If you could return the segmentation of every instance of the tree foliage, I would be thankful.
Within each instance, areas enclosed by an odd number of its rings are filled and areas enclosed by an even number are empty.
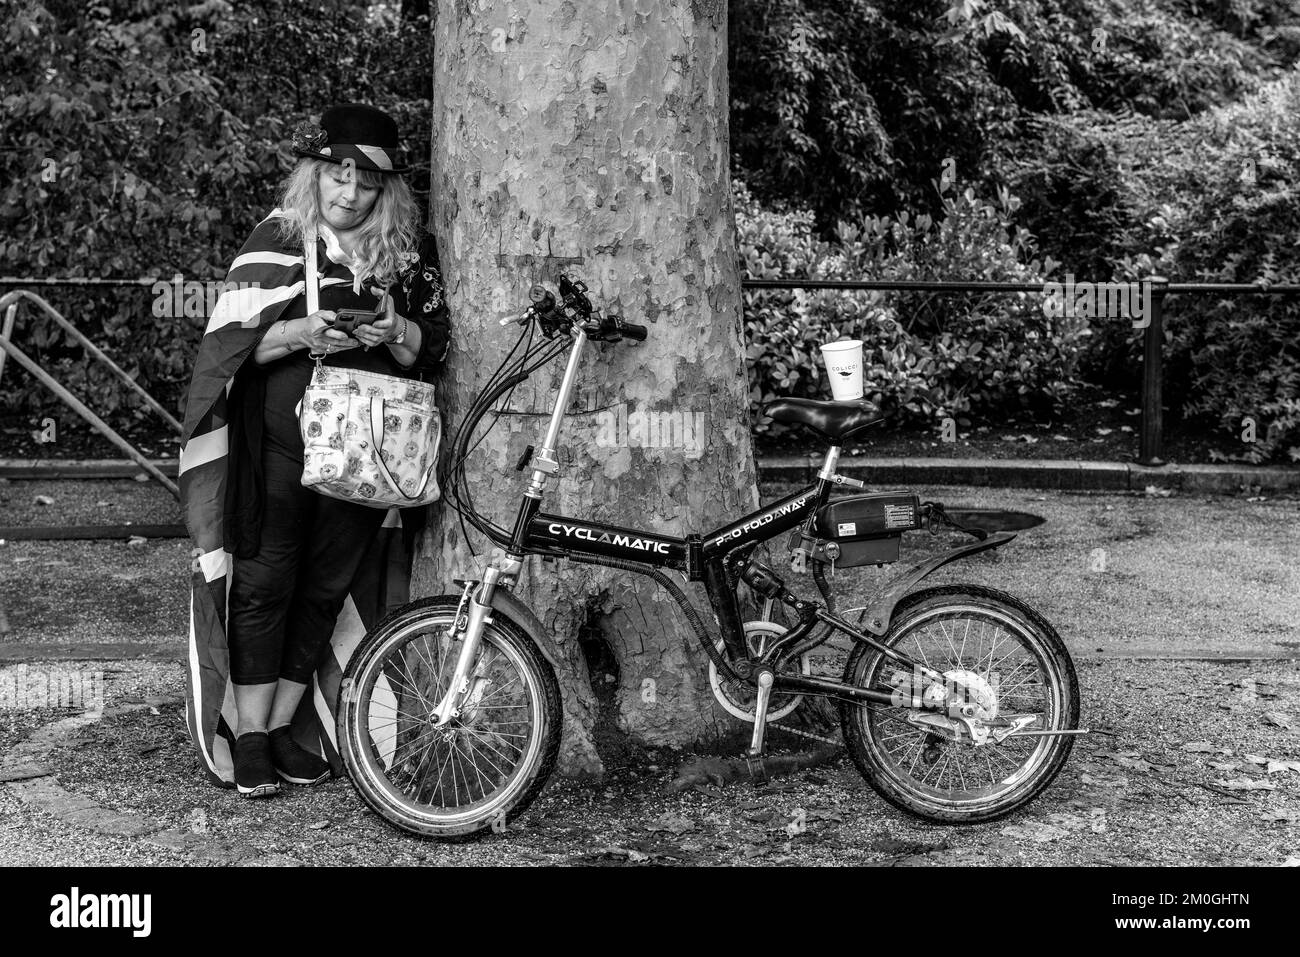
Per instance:
[[[762,203],[811,207],[818,228],[826,237],[840,218],[908,209],[934,213],[939,210],[929,184],[943,158],[954,158],[964,177],[1000,180],[1006,163],[1037,155],[1038,140],[1026,126],[1039,118],[1095,110],[1182,119],[1230,101],[1296,58],[1300,22],[1293,5],[1244,0],[1215,7],[1177,0],[1011,0],[995,4],[983,0],[730,0],[732,28],[733,163]]]

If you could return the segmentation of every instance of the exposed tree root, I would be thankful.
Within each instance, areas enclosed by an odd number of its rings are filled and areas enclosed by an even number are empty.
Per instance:
[[[671,785],[673,790],[682,791],[697,785],[709,785],[718,786],[751,778],[745,758],[727,758],[716,756],[702,756],[690,759],[680,766]],[[810,751],[771,755],[764,757],[764,768],[769,777],[787,775],[829,763],[842,752],[841,745],[824,745]]]

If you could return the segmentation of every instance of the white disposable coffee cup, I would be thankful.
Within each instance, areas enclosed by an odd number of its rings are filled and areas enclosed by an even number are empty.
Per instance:
[[[846,340],[820,345],[834,400],[855,400],[863,398],[864,393],[863,378],[863,342],[859,340]]]

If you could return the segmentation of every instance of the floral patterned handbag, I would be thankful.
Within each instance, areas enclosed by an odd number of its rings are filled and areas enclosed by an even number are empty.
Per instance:
[[[302,485],[326,496],[380,508],[421,506],[438,500],[440,491],[435,475],[442,427],[433,384],[378,373],[323,365],[319,358],[298,410],[299,423],[305,451]],[[306,243],[307,313],[319,309],[315,240]]]

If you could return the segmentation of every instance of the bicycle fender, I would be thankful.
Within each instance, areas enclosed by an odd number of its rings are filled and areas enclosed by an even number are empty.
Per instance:
[[[968,544],[939,555],[933,556],[910,565],[888,580],[879,596],[864,610],[859,627],[879,638],[887,632],[895,606],[916,584],[933,572],[944,565],[989,549],[1000,547],[1016,537],[1014,533],[1001,532],[990,535],[985,539]]]
[[[529,606],[505,588],[498,587],[494,592],[492,606],[494,610],[503,612],[528,633],[558,675],[563,673],[559,651],[549,633]]]
[[[534,642],[558,675],[563,673],[559,651],[549,633],[529,606],[504,587],[497,587],[494,591],[492,605],[494,611],[500,611],[522,628]],[[468,580],[455,578],[454,583],[462,589]],[[479,580],[474,580],[475,585],[480,584]]]

